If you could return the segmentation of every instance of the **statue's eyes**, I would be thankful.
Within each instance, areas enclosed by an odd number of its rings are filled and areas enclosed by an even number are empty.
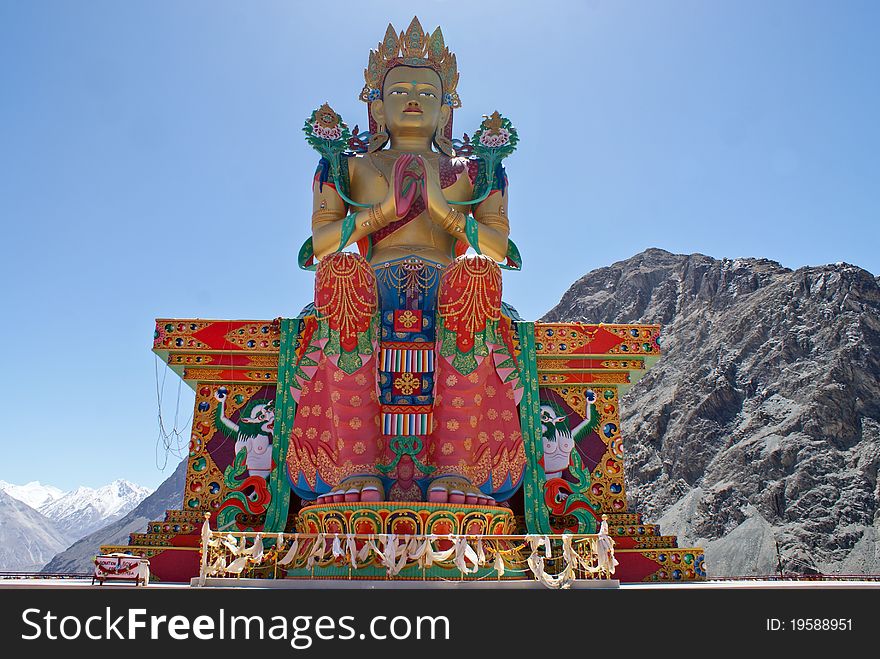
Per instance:
[[[425,91],[424,91],[420,93],[421,96],[432,97],[432,98],[436,96],[433,92]]]
[[[398,89],[394,89],[396,90],[391,90],[390,94],[395,95],[401,94],[405,95],[407,92],[404,90]]]

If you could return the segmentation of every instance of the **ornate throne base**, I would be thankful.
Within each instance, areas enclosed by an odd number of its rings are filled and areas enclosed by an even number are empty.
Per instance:
[[[480,534],[488,537],[526,532],[547,533],[540,523],[542,514],[554,531],[577,529],[577,513],[609,514],[609,528],[619,565],[614,577],[622,582],[673,582],[705,579],[704,552],[699,548],[679,548],[676,537],[662,535],[656,525],[644,523],[640,514],[627,512],[619,407],[621,395],[641,377],[660,354],[658,326],[563,323],[535,323],[532,343],[521,347],[534,355],[535,367],[530,376],[543,401],[547,396],[578,421],[591,409],[598,423],[579,448],[584,466],[579,486],[571,479],[545,478],[543,468],[536,468],[540,454],[540,427],[523,428],[531,439],[532,451],[524,489],[527,532],[509,509],[495,506],[395,502],[306,505],[299,510],[283,469],[286,441],[283,436],[285,388],[277,377],[296,352],[296,342],[284,342],[282,330],[289,321],[215,321],[196,319],[159,319],[152,349],[197,393],[182,511],[168,511],[165,521],[152,521],[145,532],[132,534],[129,545],[100,548],[104,551],[124,551],[151,558],[151,574],[160,581],[187,581],[199,572],[199,531],[205,511],[211,513],[212,528],[237,499],[245,504],[233,518],[238,528],[265,532],[399,534]],[[275,469],[267,484],[268,492],[254,492],[228,476],[234,457],[232,444],[215,430],[216,393],[224,388],[229,416],[234,417],[251,399],[276,399]],[[283,574],[268,573],[264,577],[386,579],[383,565],[352,568],[329,560],[310,569],[294,568]],[[447,569],[437,574],[406,568],[397,579],[461,578]],[[258,494],[269,500],[259,511],[243,499]],[[497,578],[492,574],[476,573],[471,578]],[[508,573],[505,578],[530,578],[523,574]]]

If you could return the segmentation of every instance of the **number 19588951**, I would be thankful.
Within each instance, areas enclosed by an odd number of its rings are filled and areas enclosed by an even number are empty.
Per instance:
[[[846,618],[794,618],[786,620],[775,618],[768,618],[766,621],[766,627],[767,631],[852,631],[853,626],[852,619]]]

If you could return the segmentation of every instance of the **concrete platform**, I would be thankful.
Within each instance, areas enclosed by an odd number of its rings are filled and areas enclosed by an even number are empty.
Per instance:
[[[495,580],[473,581],[406,581],[402,580],[370,581],[283,579],[275,580],[219,578],[206,580],[205,588],[292,589],[395,589],[403,590],[434,589],[529,589],[538,590],[547,588],[535,580],[499,581]],[[621,584],[616,580],[577,580],[571,585],[572,589],[667,590],[794,590],[853,589],[880,590],[880,581],[872,580],[845,579],[841,580],[711,580],[703,582],[669,583],[629,583]],[[166,590],[170,589],[185,590],[198,587],[196,578],[190,583],[153,583],[147,586],[136,586],[132,583],[108,583],[104,585],[92,584],[89,579],[17,578],[0,579],[0,591],[10,589],[85,589],[104,590],[133,589]]]
[[[197,577],[190,582],[191,587],[216,588],[254,588],[271,589],[372,590],[381,589],[404,590],[433,590],[437,589],[470,590],[478,589],[499,590],[515,590],[528,589],[549,590],[547,586],[534,579],[510,580],[487,579],[483,580],[404,580],[400,579],[378,580],[356,579],[358,580],[330,579],[319,580],[309,579],[262,579],[208,578],[202,586]],[[570,589],[619,589],[621,584],[616,580],[600,580],[575,580],[570,584]]]

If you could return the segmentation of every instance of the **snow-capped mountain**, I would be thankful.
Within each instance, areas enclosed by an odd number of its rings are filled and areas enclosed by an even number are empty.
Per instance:
[[[133,510],[150,494],[151,490],[121,479],[99,488],[80,487],[67,493],[54,486],[42,484],[36,481],[21,485],[0,481],[0,570],[36,571],[54,556],[78,540],[122,519]]]
[[[0,571],[37,571],[55,555],[69,545],[72,539],[58,529],[53,522],[26,504],[0,490]]]
[[[145,498],[150,494],[151,490],[118,478],[108,485],[98,488],[80,487],[40,507],[39,512],[51,519],[60,530],[73,539],[79,539],[122,517],[132,510]]]
[[[183,496],[188,461],[184,459],[169,478],[159,486],[157,490],[126,515],[91,534],[79,540],[57,555],[43,568],[43,572],[52,573],[87,572],[93,568],[93,558],[102,545],[123,545],[129,543],[129,533],[142,532],[150,521],[163,519],[166,510],[179,509],[183,506]]]
[[[44,485],[37,481],[32,481],[24,485],[17,485],[0,480],[0,491],[4,491],[8,495],[18,500],[23,502],[32,508],[38,510],[43,506],[64,496],[65,492],[58,488],[50,485]]]

